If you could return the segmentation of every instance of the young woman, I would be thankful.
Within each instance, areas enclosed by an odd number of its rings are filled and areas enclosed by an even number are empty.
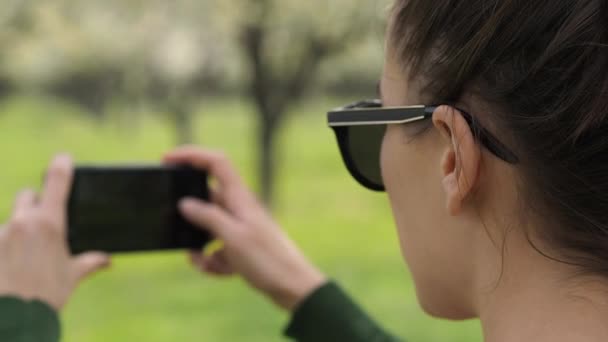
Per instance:
[[[329,117],[346,164],[354,178],[371,190],[386,190],[391,202],[404,258],[412,274],[422,308],[433,316],[451,319],[481,318],[486,341],[608,341],[608,112],[608,2],[601,0],[397,0],[391,15],[387,39],[386,62],[380,84],[381,100],[361,102],[332,112]],[[165,156],[166,163],[187,163],[210,172],[220,182],[211,204],[186,199],[179,207],[186,216],[224,242],[224,248],[208,258],[194,252],[192,262],[204,272],[221,275],[237,273],[293,316],[286,333],[298,341],[393,341],[391,337],[369,319],[344,293],[301,254],[246,187],[227,159],[218,153],[187,146]],[[69,165],[59,160],[39,201],[32,193],[24,193],[18,198],[13,218],[0,236],[0,293],[17,296],[0,300],[4,340],[19,334],[33,336],[30,340],[53,341],[59,333],[55,315],[48,305],[59,310],[79,278],[106,263],[105,257],[94,253],[70,260],[63,241],[65,192],[69,183]]]

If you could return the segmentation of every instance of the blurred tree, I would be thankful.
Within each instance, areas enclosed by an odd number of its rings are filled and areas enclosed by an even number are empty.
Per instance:
[[[14,83],[10,76],[6,66],[9,55],[10,48],[21,35],[23,31],[27,31],[28,27],[31,26],[27,3],[18,1],[14,1],[3,5],[3,9],[0,12],[0,99],[5,97],[14,90]]]
[[[276,164],[276,137],[292,105],[298,101],[312,85],[323,61],[344,52],[349,47],[367,35],[377,23],[374,16],[375,8],[367,2],[339,1],[307,1],[249,0],[240,13],[246,14],[237,26],[240,34],[240,45],[249,73],[248,93],[256,107],[258,116],[258,139],[259,177],[261,196],[271,206]]]
[[[110,105],[120,108],[125,119],[132,123],[140,108],[157,113],[166,111],[175,129],[176,143],[181,144],[196,140],[191,117],[207,84],[216,80],[219,44],[207,44],[216,37],[212,22],[206,19],[212,2],[192,0],[165,1],[111,0],[102,2],[77,0],[40,0],[36,1],[19,1],[12,15],[0,15],[0,23],[11,29],[0,34],[0,46],[11,47],[0,50],[0,96],[4,87],[14,85],[23,90],[40,90],[79,105],[101,118]]]
[[[318,83],[319,72],[323,70],[323,80],[341,87],[363,79],[357,75],[347,77],[343,75],[365,70],[367,85],[379,68],[381,44],[375,44],[370,48],[359,48],[369,42],[368,35],[379,36],[381,9],[390,1],[314,0],[305,1],[289,0],[177,0],[173,1],[153,0],[20,0],[8,2],[0,14],[0,97],[12,89],[49,93],[79,105],[101,118],[105,112],[119,113],[120,121],[134,123],[140,113],[167,113],[179,144],[196,141],[192,116],[203,95],[213,89],[245,89],[257,112],[258,132],[259,181],[262,197],[270,204],[272,200],[274,175],[276,164],[276,137],[293,105]],[[347,51],[357,51],[346,58],[335,58]]]
[[[69,1],[24,1],[10,27],[13,32],[4,54],[5,59],[2,63],[3,70],[14,86],[24,91],[41,91],[60,97],[65,100],[79,104],[92,113],[102,115],[106,100],[118,92],[118,85],[122,71],[115,59],[107,58],[108,54],[99,53],[102,44],[82,28],[70,15],[73,11],[67,11]]]
[[[162,23],[158,23],[147,32],[155,32],[151,35],[156,37],[151,59],[153,68],[149,71],[156,75],[153,79],[148,97],[163,102],[160,106],[166,108],[174,125],[178,144],[191,143],[195,141],[195,133],[193,129],[193,113],[201,98],[207,89],[207,85],[214,82],[217,77],[218,68],[216,64],[222,59],[218,55],[222,45],[215,43],[218,35],[211,17],[213,1],[182,0],[170,2],[157,2],[158,13],[157,18],[162,15],[164,19]]]

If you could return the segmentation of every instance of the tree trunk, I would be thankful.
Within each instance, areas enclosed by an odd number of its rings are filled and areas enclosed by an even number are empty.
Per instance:
[[[277,131],[277,124],[273,120],[265,119],[261,119],[259,125],[258,133],[259,135],[258,153],[259,163],[259,174],[260,194],[262,199],[266,204],[267,206],[272,207],[273,202],[276,159],[276,151],[274,142]]]
[[[189,97],[184,95],[186,91],[184,87],[177,85],[173,85],[168,89],[167,102],[170,117],[174,125],[175,141],[177,145],[183,145],[193,143],[195,139],[191,109],[193,107],[189,101]]]
[[[2,77],[0,77],[0,101],[2,100],[10,93],[11,89],[11,83],[7,80]]]
[[[175,127],[176,141],[178,145],[190,144],[194,142],[194,133],[193,126],[192,117],[186,105],[182,104],[178,104],[173,107],[173,115]]]

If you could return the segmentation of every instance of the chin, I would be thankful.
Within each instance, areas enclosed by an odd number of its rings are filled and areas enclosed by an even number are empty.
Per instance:
[[[417,290],[418,301],[423,311],[432,317],[456,321],[469,320],[467,319],[477,318],[477,315],[471,307],[463,303],[458,296],[452,295],[447,295],[446,291],[433,291],[435,293],[430,293],[431,291],[421,291]]]
[[[431,306],[420,303],[422,308],[424,312],[433,317],[443,319],[455,321],[460,321],[472,319],[477,317],[477,315],[472,313],[451,308],[447,308],[443,307],[439,308],[436,306]]]

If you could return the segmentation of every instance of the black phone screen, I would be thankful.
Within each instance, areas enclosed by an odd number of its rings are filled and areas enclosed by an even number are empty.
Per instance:
[[[200,248],[209,240],[209,236],[199,228],[193,226],[185,220],[178,211],[177,204],[180,199],[187,196],[208,200],[207,176],[204,172],[187,167],[159,166],[143,167],[76,167],[68,208],[68,243],[73,254],[91,250],[110,252],[124,252],[195,248]]]

